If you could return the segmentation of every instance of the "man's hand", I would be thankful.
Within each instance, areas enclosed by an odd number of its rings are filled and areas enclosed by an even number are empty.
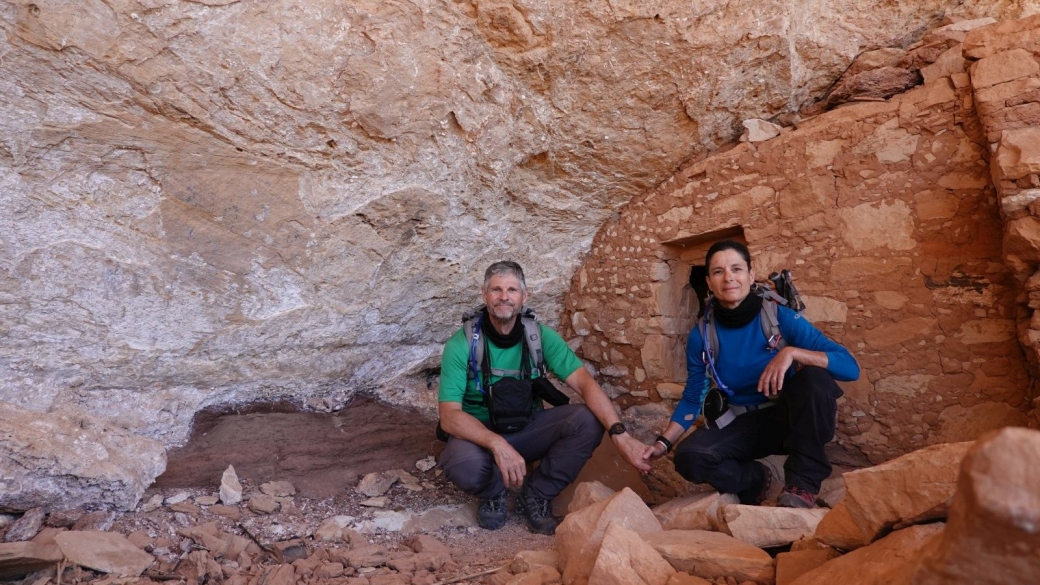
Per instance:
[[[515,487],[520,487],[523,483],[524,477],[526,473],[526,462],[522,456],[503,438],[499,437],[499,440],[494,442],[491,448],[495,461],[502,475],[504,484],[506,488]]]
[[[611,437],[619,453],[623,459],[643,474],[650,472],[651,467],[648,461],[644,459],[644,455],[648,448],[645,444],[635,438],[628,433],[625,433]]]
[[[605,428],[609,428],[619,420],[613,404],[602,389],[585,368],[581,366],[566,378],[565,383],[582,397],[588,407]],[[623,459],[642,473],[648,473],[652,467],[641,457],[647,446],[627,433],[623,433],[612,438],[616,448]]]
[[[451,435],[474,443],[490,451],[501,473],[506,487],[518,487],[522,485],[526,472],[526,463],[523,457],[501,436],[489,430],[479,420],[461,410],[461,403],[451,402],[441,402],[438,407],[442,428]]]

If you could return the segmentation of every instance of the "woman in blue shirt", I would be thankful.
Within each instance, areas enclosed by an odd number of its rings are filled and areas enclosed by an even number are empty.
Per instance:
[[[781,339],[766,339],[760,321],[763,303],[770,302],[751,292],[755,280],[747,247],[730,239],[714,243],[706,254],[707,283],[712,295],[703,319],[713,319],[718,340],[716,353],[706,352],[701,323],[690,332],[687,342],[688,377],[684,392],[665,431],[643,456],[647,461],[664,455],[694,422],[712,385],[728,388],[729,413],[695,431],[677,447],[674,459],[677,472],[689,481],[709,484],[721,492],[737,494],[743,504],[760,504],[774,481],[768,467],[755,460],[778,453],[787,454],[784,488],[777,500],[777,506],[813,508],[822,480],[830,476],[831,466],[823,448],[835,433],[836,401],[843,393],[834,380],[853,381],[859,377],[859,366],[846,348],[828,338],[797,313],[780,305],[776,310]]]

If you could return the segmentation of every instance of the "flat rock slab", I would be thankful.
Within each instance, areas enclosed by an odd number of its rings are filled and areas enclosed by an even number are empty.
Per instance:
[[[653,512],[660,522],[665,530],[712,530],[720,506],[739,504],[739,498],[733,494],[723,494],[713,491],[675,499],[653,508]]]
[[[139,549],[120,534],[94,531],[69,531],[57,534],[54,539],[64,556],[72,563],[101,572],[125,576],[138,576],[155,561],[152,556]]]
[[[260,486],[260,491],[267,495],[275,497],[284,497],[296,495],[296,490],[292,483],[285,481],[272,481],[264,483]]]
[[[31,540],[40,530],[43,525],[44,521],[46,515],[42,508],[37,507],[27,511],[8,528],[4,538],[4,542],[18,542]]]
[[[741,541],[760,548],[769,548],[787,545],[800,539],[812,536],[821,520],[830,510],[825,508],[803,509],[741,505],[722,505],[718,515],[723,531]]]
[[[375,472],[365,475],[356,487],[356,491],[361,494],[371,497],[376,497],[384,495],[399,478],[394,474],[386,472]]]
[[[62,560],[63,556],[60,549],[55,544],[40,544],[33,542],[0,543],[0,580],[7,581],[15,581],[32,572],[52,566]]]
[[[765,551],[724,534],[710,531],[669,530],[643,535],[644,540],[658,551],[675,569],[701,578],[715,580],[730,577],[738,582],[751,581],[765,585],[772,584],[775,576],[774,561]]]
[[[469,527],[477,525],[476,508],[476,502],[464,505],[450,505],[438,506],[419,512],[411,511],[381,510],[374,512],[371,519],[359,522],[352,527],[362,534],[370,534],[380,531],[399,532],[407,534],[433,531],[445,527]]]

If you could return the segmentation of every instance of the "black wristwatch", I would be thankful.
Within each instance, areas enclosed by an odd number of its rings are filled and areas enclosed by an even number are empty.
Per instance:
[[[623,434],[627,432],[626,426],[621,422],[617,422],[610,427],[607,434],[611,437]]]

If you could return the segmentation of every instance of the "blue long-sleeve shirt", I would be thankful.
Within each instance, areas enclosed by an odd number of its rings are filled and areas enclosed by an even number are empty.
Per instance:
[[[757,391],[758,381],[768,362],[779,352],[775,349],[769,350],[760,321],[761,316],[757,316],[751,322],[741,328],[727,328],[716,322],[718,353],[715,357],[715,367],[719,377],[734,394],[728,401],[732,404],[746,406],[761,404],[769,400]],[[828,338],[806,319],[786,307],[778,306],[778,322],[781,334],[788,346],[823,352],[828,356],[828,372],[838,381],[853,381],[859,378],[859,365],[846,348]],[[686,355],[688,375],[682,398],[676,406],[671,419],[685,429],[693,423],[700,411],[704,396],[709,386],[703,354],[705,344],[701,334],[701,327],[699,321],[688,335]],[[786,380],[795,374],[796,368],[793,364],[786,374]]]

